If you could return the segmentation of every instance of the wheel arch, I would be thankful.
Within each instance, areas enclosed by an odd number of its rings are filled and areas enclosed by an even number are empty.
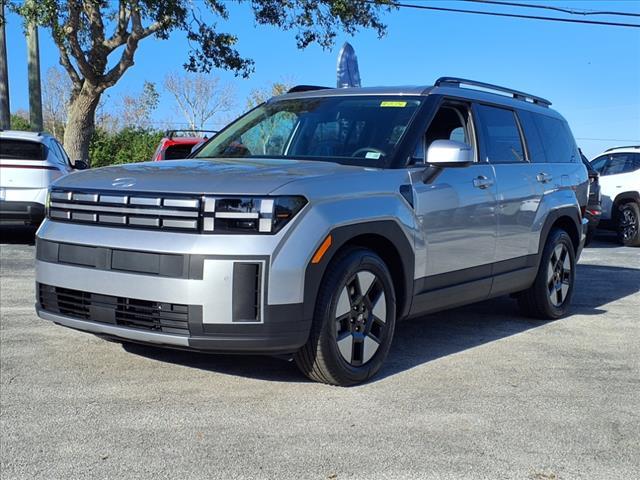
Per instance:
[[[581,216],[575,207],[564,207],[563,208],[555,209],[550,212],[543,227],[538,250],[539,263],[545,245],[551,231],[555,228],[559,228],[567,232],[571,239],[576,255],[578,254],[581,240]]]
[[[613,201],[612,205],[612,209],[611,216],[612,220],[616,220],[620,205],[630,202],[634,202],[640,204],[640,193],[636,191],[626,191],[618,194]]]
[[[308,264],[305,274],[304,303],[305,317],[312,318],[316,303],[318,292],[328,266],[334,258],[346,249],[352,247],[368,248],[380,256],[390,270],[396,294],[397,318],[402,318],[408,314],[413,296],[413,279],[415,259],[412,245],[398,224],[391,220],[382,220],[355,224],[335,228],[330,233],[332,239],[331,246],[318,264]]]

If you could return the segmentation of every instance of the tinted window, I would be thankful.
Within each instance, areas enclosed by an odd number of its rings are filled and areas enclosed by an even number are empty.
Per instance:
[[[575,161],[576,153],[576,145],[572,135],[565,121],[543,115],[533,114],[534,120],[541,138],[546,153],[547,161],[554,163],[562,163]]]
[[[602,174],[606,165],[608,161],[608,156],[601,156],[591,162],[591,167],[592,165],[593,169]]]
[[[193,145],[189,144],[177,144],[167,148],[164,155],[164,160],[184,159],[190,154],[193,147]]]
[[[0,139],[0,157],[5,159],[20,160],[45,160],[46,158],[45,146],[40,143],[22,140],[8,139]]]
[[[602,174],[603,176],[627,173],[640,169],[640,154],[636,153],[617,153],[600,157],[592,162],[592,166]]]
[[[545,152],[540,135],[533,119],[533,113],[526,111],[518,111],[518,116],[525,136],[529,159],[533,163],[544,163],[547,161]]]
[[[480,105],[477,109],[482,136],[484,143],[485,154],[488,160],[493,163],[503,163],[520,162],[525,161],[525,156],[519,129],[516,122],[514,112],[504,109]]]

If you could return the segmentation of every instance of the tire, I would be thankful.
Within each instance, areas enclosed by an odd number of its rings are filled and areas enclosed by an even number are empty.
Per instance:
[[[631,246],[635,247],[640,246],[640,206],[635,202],[628,202],[619,206],[617,217],[616,229],[620,243],[626,246]]]
[[[387,267],[380,257],[372,251],[362,248],[354,248],[345,251],[333,260],[326,271],[319,290],[310,334],[307,342],[294,356],[295,363],[305,375],[314,381],[339,386],[348,386],[364,382],[378,372],[388,353],[394,333],[396,318],[396,300],[391,276]]]
[[[588,247],[591,243],[593,240],[594,234],[594,230],[596,229],[591,229],[591,228],[586,232],[584,247]]]
[[[575,283],[575,269],[576,263],[573,243],[567,232],[561,229],[553,229],[548,236],[541,259],[539,268],[533,286],[518,295],[518,303],[523,314],[535,318],[549,320],[558,319],[566,314],[570,305]]]

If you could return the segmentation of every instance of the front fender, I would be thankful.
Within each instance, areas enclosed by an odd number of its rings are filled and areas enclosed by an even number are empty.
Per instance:
[[[418,231],[416,218],[412,209],[398,192],[365,196],[361,195],[337,199],[313,202],[302,211],[273,255],[270,273],[269,303],[273,304],[305,302],[305,310],[314,308],[316,296],[324,272],[336,252],[351,239],[364,234],[373,234],[382,236],[391,242],[402,255],[403,268],[412,282],[414,274],[414,246]],[[328,234],[332,234],[332,245],[318,264],[311,264],[311,259]]]

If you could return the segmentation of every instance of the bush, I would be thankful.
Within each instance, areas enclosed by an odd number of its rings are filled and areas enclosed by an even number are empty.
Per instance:
[[[164,134],[160,131],[148,130],[136,128],[126,128],[117,132],[111,133],[100,129],[96,129],[92,138],[89,150],[89,154],[90,162],[92,167],[99,167],[111,165],[148,161],[152,159],[153,154]]]

